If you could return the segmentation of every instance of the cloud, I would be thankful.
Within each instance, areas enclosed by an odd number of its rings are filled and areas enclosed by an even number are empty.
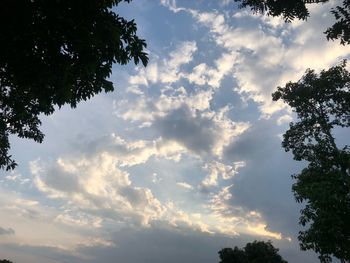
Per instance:
[[[113,133],[111,135],[102,137],[83,143],[79,145],[81,154],[89,156],[103,152],[107,153],[114,158],[115,162],[122,167],[127,166],[132,166],[145,163],[152,157],[161,158],[178,161],[181,156],[181,154],[186,153],[186,149],[175,142],[165,141],[160,137],[153,140],[132,140],[128,141]]]
[[[31,170],[36,188],[50,199],[57,200],[64,203],[63,210],[54,216],[54,221],[61,224],[82,229],[98,229],[102,232],[115,225],[123,228],[128,227],[151,227],[158,222],[172,226],[176,229],[185,227],[193,230],[197,230],[211,234],[215,233],[233,236],[241,234],[255,235],[278,239],[282,239],[282,234],[268,229],[267,224],[262,216],[254,210],[248,210],[239,204],[231,204],[231,186],[219,186],[218,193],[214,188],[209,191],[209,202],[205,205],[207,209],[203,211],[203,204],[194,206],[189,210],[170,202],[160,201],[149,187],[136,186],[130,178],[130,174],[124,168],[142,164],[148,160],[151,155],[139,159],[139,155],[144,156],[144,151],[151,151],[154,156],[166,158],[161,149],[153,146],[146,141],[126,141],[114,134],[109,137],[104,137],[85,144],[77,153],[61,157],[54,162],[39,160],[31,162]],[[217,186],[219,179],[224,181],[234,178],[247,164],[243,161],[237,161],[230,165],[213,160],[202,168],[210,173],[202,182],[203,187]],[[164,141],[175,141],[201,156],[201,151],[191,147],[183,137],[165,137]],[[192,184],[180,181],[176,183],[179,187],[191,190],[196,190]],[[195,134],[201,137],[201,132],[187,130],[185,134]],[[207,141],[202,143],[208,143],[208,138],[212,134],[203,134]],[[186,123],[180,122],[180,126],[186,130]],[[196,160],[200,163],[206,158],[202,157]],[[203,122],[210,122],[210,118],[204,118]],[[215,144],[208,144],[215,150]],[[192,137],[188,142],[193,142]],[[193,124],[197,120],[192,120]],[[219,137],[223,135],[214,135]],[[206,150],[210,148],[202,148]]]
[[[46,245],[19,244],[5,244],[4,247],[6,250],[5,254],[10,254],[9,251],[13,251],[14,255],[12,257],[8,257],[18,262],[37,263],[35,262],[58,263],[65,263],[86,262],[90,262],[97,259],[91,255],[87,255],[79,252],[79,250],[89,249],[89,248],[93,247],[96,249],[100,249],[108,247],[111,249],[114,247],[98,239],[93,240],[91,239],[84,242],[86,243],[82,242],[76,252],[68,248]]]
[[[223,78],[230,73],[233,73],[234,62],[239,54],[235,51],[226,52],[214,61],[214,66],[208,66],[205,62],[194,66],[191,70],[182,68],[182,66],[187,65],[191,62],[193,62],[193,57],[198,49],[195,41],[185,41],[178,44],[172,52],[170,52],[167,59],[160,60],[155,58],[146,69],[141,68],[137,68],[137,74],[130,76],[128,83],[133,87],[141,85],[148,86],[156,84],[154,83],[163,84],[172,84],[184,79],[188,80],[191,83],[202,86],[207,85],[211,88],[219,88]],[[136,91],[134,88],[129,91]]]
[[[222,150],[237,136],[243,133],[249,126],[249,122],[236,122],[231,120],[228,116],[231,107],[225,106],[219,109],[212,109],[211,104],[213,97],[213,90],[209,88],[196,88],[192,89],[181,86],[177,88],[172,87],[168,87],[161,90],[160,94],[149,96],[142,94],[136,94],[127,100],[116,103],[116,115],[123,120],[139,123],[139,127],[153,129],[160,138],[166,143],[174,142],[181,146],[189,152],[204,157],[209,157],[222,158]]]
[[[295,202],[291,190],[291,185],[293,182],[290,175],[298,172],[302,168],[304,164],[295,162],[290,154],[285,153],[281,145],[280,138],[276,135],[283,133],[282,127],[275,124],[275,120],[261,120],[250,127],[251,128],[233,143],[225,149],[224,156],[229,160],[245,160],[246,166],[240,169],[238,175],[234,177],[232,182],[234,185],[230,190],[234,204],[239,204],[249,210],[258,211],[268,223],[268,227],[272,227],[277,232],[282,232],[287,237],[291,236],[295,240],[296,234],[299,230],[298,224],[298,213],[300,208]]]
[[[109,242],[99,235],[102,234],[95,231],[85,231],[99,226],[94,223],[98,223],[93,216],[85,214],[81,211],[76,211],[68,210],[64,208],[67,204],[61,202],[62,206],[56,206],[47,204],[45,199],[41,198],[40,202],[31,199],[21,198],[19,193],[8,192],[2,188],[0,207],[0,224],[11,222],[12,228],[1,228],[1,232],[5,232],[0,240],[0,247],[4,247],[10,244],[14,245],[39,247],[43,246],[48,247],[62,249],[66,255],[74,254],[76,247],[92,245],[101,245],[102,247],[103,242],[107,243]],[[14,255],[20,254],[24,251],[20,248]],[[3,256],[9,252],[7,248],[5,254],[0,252]],[[15,234],[13,228],[17,229]],[[100,240],[99,244],[96,240]],[[17,259],[17,256],[12,259]]]
[[[179,182],[176,184],[180,187],[187,189],[193,189],[193,186],[185,182]]]
[[[167,140],[173,140],[184,146],[189,150],[203,157],[216,156],[221,157],[223,149],[231,141],[242,133],[249,127],[249,123],[236,123],[232,121],[225,116],[225,110],[217,114],[213,114],[206,112],[197,111],[193,112],[189,108],[184,105],[180,108],[173,110],[163,117],[156,120],[154,126],[159,132],[162,137]]]
[[[280,125],[284,124],[285,123],[289,123],[293,120],[292,116],[291,116],[287,114],[286,114],[282,116],[277,119],[277,124]]]
[[[238,161],[233,163],[233,165],[226,165],[223,163],[217,161],[215,162],[209,162],[205,164],[203,168],[210,173],[209,174],[203,181],[202,184],[205,186],[210,186],[217,185],[217,181],[219,177],[219,175],[222,179],[227,180],[232,178],[237,174],[238,174],[240,168],[245,167],[245,164],[246,165],[244,161]]]
[[[184,42],[179,45],[176,50],[170,53],[170,59],[165,61],[164,64],[165,68],[163,72],[160,76],[160,80],[164,83],[169,83],[177,81],[180,77],[179,72],[180,66],[188,63],[193,60],[192,59],[193,54],[197,51],[197,47],[195,42],[191,41],[192,42]]]
[[[260,15],[254,15],[246,10],[234,11],[232,17],[226,14],[218,12],[203,12],[188,8],[178,7],[175,1],[163,1],[162,3],[174,12],[186,12],[195,18],[198,23],[208,28],[211,36],[216,45],[224,49],[224,54],[216,60],[217,70],[210,69],[203,63],[196,66],[193,72],[187,76],[188,80],[202,86],[205,82],[214,87],[218,87],[223,76],[229,74],[234,77],[238,85],[235,89],[242,96],[253,100],[260,106],[260,110],[263,116],[267,117],[285,107],[282,103],[271,102],[271,94],[276,87],[284,84],[288,81],[296,81],[308,67],[318,70],[329,67],[337,63],[343,57],[348,56],[350,52],[350,47],[339,47],[339,43],[327,41],[322,33],[329,24],[331,14],[329,12],[332,3],[310,7],[311,15],[307,22],[298,22],[286,24],[279,18],[273,18]]]
[[[164,262],[175,263],[179,262],[189,263],[214,262],[219,260],[218,251],[225,247],[243,247],[247,242],[251,242],[251,236],[243,235],[239,237],[227,237],[220,235],[209,235],[200,231],[193,231],[189,232],[188,229],[180,229],[183,231],[175,231],[169,226],[158,224],[158,226],[140,229],[130,228],[112,231],[111,236],[111,241],[117,246],[101,246],[97,243],[93,246],[81,246],[75,254],[70,254],[65,250],[53,247],[43,246],[17,245],[15,244],[0,246],[0,252],[4,257],[16,259],[16,262],[39,263],[92,263],[98,261],[102,261],[106,263],[121,262],[155,262]],[[303,256],[293,254],[293,249],[299,249],[297,248],[290,249],[289,242],[284,241],[278,242],[274,241],[273,244],[280,248],[280,254],[290,262],[297,262],[314,263],[318,259],[311,256],[307,256],[307,252],[304,252]]]
[[[187,64],[192,61],[194,53],[197,51],[197,46],[195,41],[186,41],[176,44],[175,50],[169,53],[169,57],[160,61],[152,62],[152,60],[146,69],[142,68],[138,69],[137,75],[131,75],[128,82],[132,85],[142,85],[147,86],[151,83],[156,83],[158,82],[166,84],[167,83],[172,83],[177,81],[184,75],[180,72],[182,66]]]
[[[54,222],[58,222],[65,225],[69,225],[76,228],[82,227],[87,228],[92,228],[96,229],[102,227],[102,221],[103,221],[101,217],[91,215],[83,212],[70,209],[66,209],[61,213],[60,213],[55,217]]]
[[[212,90],[198,89],[191,93],[188,93],[184,87],[176,88],[167,87],[161,90],[161,94],[153,97],[149,96],[147,97],[143,94],[133,97],[128,100],[123,100],[116,102],[114,107],[116,116],[124,120],[132,122],[140,122],[145,128],[151,125],[157,118],[163,117],[170,111],[185,105],[193,111],[197,110],[202,111],[209,110],[210,106],[210,102],[212,99]]]
[[[231,236],[239,235],[239,233],[242,233],[261,236],[269,238],[273,238],[278,240],[282,239],[282,233],[272,231],[267,229],[267,224],[262,220],[264,220],[261,214],[255,211],[254,210],[250,211],[243,207],[235,203],[232,198],[231,189],[233,185],[228,186],[224,187],[216,194],[212,196],[209,207],[212,211],[212,215],[218,223],[217,225],[218,231],[224,234]]]
[[[126,241],[113,249],[95,248],[86,248],[80,252],[94,256],[99,259],[104,259],[105,263],[120,262],[143,262],[147,259],[147,262],[167,262],[172,263],[181,262],[188,263],[215,262],[219,261],[218,251],[225,247],[235,247],[233,246],[243,247],[247,242],[251,242],[251,236],[245,235],[238,237],[227,237],[220,235],[209,235],[200,231],[186,231],[186,228],[181,231],[174,231],[171,227],[160,224],[154,228],[142,229],[126,229],[113,233],[114,239],[116,243],[121,239]],[[284,258],[287,253],[289,262],[300,262],[311,263],[316,262],[315,258],[297,255],[291,255],[291,249],[287,246],[291,243],[287,241],[274,241],[273,244],[280,248],[280,252]],[[84,262],[94,262],[92,260]],[[136,251],[138,253],[131,253]]]
[[[176,109],[172,111],[167,115],[157,120],[154,125],[155,127],[160,133],[162,137],[168,140],[174,140],[181,143],[194,152],[199,154],[203,154],[210,153],[214,147],[216,138],[219,137],[220,130],[212,124],[214,124],[209,116],[203,116],[199,111],[193,114],[188,107],[181,107],[183,108]]]
[[[35,177],[35,183],[38,190],[48,194],[48,197],[62,199],[68,201],[72,206],[78,208],[85,213],[95,215],[117,221],[120,220],[126,223],[148,225],[150,221],[159,218],[165,210],[160,203],[153,195],[150,189],[132,186],[128,173],[119,169],[116,165],[118,159],[114,156],[106,152],[101,152],[88,158],[84,157],[67,159],[59,159],[53,163],[45,164],[38,162],[32,163],[32,172]],[[67,216],[63,217],[58,218],[63,222],[67,220]],[[75,221],[69,218],[69,221]]]
[[[237,59],[238,53],[234,51],[232,52],[224,53],[217,59],[214,62],[215,67],[211,67],[203,63],[200,64],[194,67],[191,72],[188,73],[186,72],[182,74],[182,77],[186,79],[191,83],[198,85],[208,85],[211,89],[216,89],[220,88],[220,85],[224,77],[228,75],[233,73],[234,64],[233,62]]]
[[[3,235],[14,235],[15,233],[15,231],[11,228],[6,228],[0,227],[0,236]]]
[[[29,178],[25,178],[19,173],[15,171],[11,171],[10,174],[5,177],[5,178],[8,182],[19,183],[21,185],[27,184],[30,180]]]

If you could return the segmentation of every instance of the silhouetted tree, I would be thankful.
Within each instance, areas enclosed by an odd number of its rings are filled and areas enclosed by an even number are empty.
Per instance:
[[[350,150],[349,145],[339,149],[332,132],[337,127],[346,128],[350,127],[350,74],[346,69],[346,61],[339,65],[323,71],[318,75],[312,70],[307,70],[305,75],[297,82],[289,82],[284,87],[280,87],[273,95],[274,100],[281,99],[289,105],[298,116],[299,122],[291,123],[289,129],[284,135],[282,145],[286,151],[292,151],[295,160],[307,160],[308,166],[300,174],[292,176],[297,180],[292,188],[297,202],[305,202],[306,206],[301,212],[300,223],[307,230],[299,232],[299,241],[303,250],[313,249],[320,254],[321,262],[331,262],[331,256],[335,256],[343,262],[350,262]]]
[[[287,23],[295,19],[299,19],[306,20],[309,16],[309,12],[306,5],[313,3],[324,3],[330,0],[235,0],[235,2],[239,2],[241,8],[249,7],[255,12],[261,13],[265,13],[272,16],[282,16]],[[331,12],[335,17],[336,23],[326,30],[325,33],[328,40],[340,39],[341,44],[350,44],[350,0],[343,0],[342,5],[340,5],[331,10]]]
[[[52,114],[56,108],[68,104],[72,107],[76,107],[77,103],[103,91],[108,92],[114,89],[112,82],[107,79],[111,75],[112,63],[125,64],[132,60],[137,64],[141,61],[143,65],[147,64],[148,58],[145,52],[146,43],[136,35],[137,26],[133,20],[129,21],[110,10],[121,2],[128,2],[132,0],[56,0],[52,1],[32,0],[2,0],[0,4],[0,141],[0,168],[12,169],[17,165],[8,153],[10,146],[8,138],[11,133],[23,138],[29,138],[41,143],[45,135],[38,129],[41,123],[38,117],[41,114]]]
[[[238,247],[234,247],[234,249],[230,248],[225,248],[218,252],[221,260],[220,263],[248,263],[246,255],[244,249],[239,249]]]
[[[0,260],[0,263],[13,263],[13,262],[6,259],[2,260]]]
[[[266,242],[262,241],[253,241],[255,242],[249,243],[242,249],[235,247],[234,249],[230,248],[225,248],[218,252],[221,260],[220,263],[287,263],[278,253],[278,249],[274,247],[270,241]]]

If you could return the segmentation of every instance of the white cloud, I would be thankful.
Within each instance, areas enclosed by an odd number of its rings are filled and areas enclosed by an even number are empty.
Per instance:
[[[214,61],[215,67],[210,67],[203,63],[199,64],[192,69],[192,72],[187,73],[187,72],[182,73],[182,77],[186,79],[191,83],[198,85],[209,85],[210,88],[215,89],[219,88],[224,77],[233,73],[234,64],[238,55],[236,51],[228,53],[223,53],[219,58]]]
[[[157,60],[156,57],[152,59],[146,69],[144,68],[137,68],[137,74],[133,75],[129,77],[129,84],[134,85],[140,85],[149,86],[150,84],[159,82],[164,84],[176,82],[183,77],[183,73],[181,71],[181,67],[187,64],[193,60],[193,55],[197,50],[197,46],[195,41],[185,41],[178,44],[172,52],[170,52],[168,58],[161,60]]]
[[[177,46],[176,50],[170,53],[170,59],[164,60],[163,69],[164,67],[163,72],[161,72],[159,77],[162,82],[165,83],[171,83],[176,81],[180,79],[181,75],[182,74],[179,74],[180,67],[185,64],[188,64],[191,60],[192,62],[193,55],[197,50],[196,42],[192,41],[190,42],[184,42]]]
[[[216,158],[222,158],[223,149],[248,128],[250,124],[246,122],[234,122],[228,116],[230,109],[228,106],[213,111],[210,104],[213,98],[214,91],[210,88],[195,88],[189,91],[182,86],[175,88],[168,86],[162,90],[160,94],[154,96],[136,95],[128,100],[124,100],[116,103],[115,107],[116,111],[116,115],[126,121],[141,123],[139,127],[154,128],[164,141],[170,143],[176,143],[184,148],[189,152],[204,157],[214,156]],[[214,70],[207,70],[208,76],[213,75],[214,79],[207,78],[208,84],[213,80],[216,86],[231,67],[227,68],[230,55],[227,59],[225,54],[217,61],[218,69],[218,73]],[[200,82],[199,77],[192,75],[186,75],[196,82]],[[199,71],[204,73],[205,65],[201,65]],[[175,59],[179,55],[173,55]]]
[[[163,117],[171,111],[184,106],[189,107],[192,112],[198,111],[204,111],[209,109],[213,94],[211,90],[200,89],[190,95],[183,87],[176,89],[170,88],[164,89],[158,97],[154,98],[143,95],[136,96],[130,100],[123,100],[116,102],[114,106],[116,115],[126,121],[146,123],[151,123],[158,118]]]
[[[169,213],[167,215],[167,219],[170,225],[171,225],[177,228],[189,228],[193,230],[198,230],[205,233],[212,234],[211,227],[203,221],[201,215],[196,213],[189,213],[180,209],[180,208],[176,207],[174,203],[170,202],[167,205]]]
[[[201,63],[193,68],[193,71],[186,76],[190,83],[193,83],[199,85],[205,85],[208,81],[207,73],[208,69],[207,65],[205,63]]]
[[[282,234],[280,233],[273,232],[268,230],[266,224],[257,224],[253,225],[248,225],[247,230],[253,234],[259,235],[260,236],[264,236],[269,238],[273,238],[278,240],[282,239]],[[288,240],[290,240],[290,237],[285,238]]]
[[[142,148],[147,148],[149,145],[147,141],[139,141],[127,142],[115,134],[87,144],[80,154],[62,157],[53,162],[46,163],[40,159],[31,163],[31,168],[36,187],[49,198],[59,200],[64,203],[61,211],[52,214],[53,221],[57,223],[78,229],[104,229],[108,225],[151,227],[158,222],[162,222],[176,228],[187,228],[208,233],[218,233],[231,236],[242,233],[277,238],[279,234],[272,231],[266,230],[266,224],[259,213],[254,211],[247,211],[242,207],[230,205],[232,196],[230,192],[231,186],[225,187],[215,194],[209,194],[210,200],[208,205],[209,213],[196,206],[190,211],[185,211],[171,202],[163,203],[157,198],[149,188],[134,185],[130,178],[130,174],[122,169],[122,165],[131,165],[140,164],[150,157],[139,157],[144,156]],[[240,168],[246,165],[242,161],[227,165],[217,161],[209,164],[203,168],[209,172],[209,176],[202,183],[207,186],[217,185],[218,178],[228,180],[238,173]],[[184,189],[193,190],[194,186],[181,180],[175,184]],[[160,148],[154,147],[158,152],[154,156],[166,156]],[[152,181],[160,182],[155,172]],[[38,206],[37,202],[29,203],[25,205]],[[77,237],[76,242],[82,239]]]
[[[102,242],[103,238],[98,236],[102,233],[91,232],[87,233],[86,230],[90,230],[92,226],[86,221],[94,222],[84,216],[79,218],[79,213],[70,214],[70,219],[58,215],[62,214],[61,207],[47,205],[43,199],[39,201],[22,197],[19,193],[8,192],[1,188],[0,209],[0,226],[8,226],[13,229],[15,234],[3,236],[0,240],[0,244],[20,244],[20,246],[30,246],[34,247],[41,246],[62,249],[67,254],[75,254],[74,250],[78,248],[83,244],[88,245],[93,245],[97,244],[91,241],[98,239]],[[63,215],[67,215],[68,211],[64,211]],[[86,224],[84,225],[84,220]]]
[[[30,181],[30,179],[25,177],[17,171],[11,171],[6,177],[5,175],[5,180],[0,180],[0,182],[6,181],[12,183],[17,183],[21,185],[28,184]]]
[[[219,177],[220,177],[225,180],[227,180],[233,178],[238,172],[238,170],[246,165],[244,161],[242,161],[234,162],[233,165],[226,165],[220,162],[216,161],[217,162],[210,162],[205,164],[204,169],[209,172],[208,176],[203,180],[202,184],[205,186],[212,186],[217,185]]]
[[[76,228],[78,227],[93,228],[100,228],[102,225],[102,218],[81,212],[69,209],[65,209],[63,213],[57,215],[54,221],[57,222],[68,225],[70,225]]]
[[[166,141],[162,138],[158,138],[153,140],[134,140],[128,141],[115,134],[111,134],[110,136],[105,136],[84,144],[82,147],[83,152],[87,154],[98,154],[103,152],[109,155],[117,165],[123,166],[132,166],[145,163],[152,157],[161,158],[178,161],[182,154],[186,153],[186,149],[179,144],[173,141]]]
[[[232,195],[229,190],[234,186],[230,185],[231,186],[224,187],[216,194],[212,196],[211,203],[209,207],[212,211],[212,215],[217,222],[217,231],[227,235],[237,235],[240,233],[255,235],[265,237],[277,239],[282,239],[282,234],[280,233],[271,231],[267,229],[267,225],[264,221],[262,217],[259,212],[253,211],[248,211],[242,207],[232,205],[231,202]]]
[[[145,188],[132,186],[127,172],[120,170],[117,166],[117,158],[106,152],[101,152],[88,158],[84,157],[80,157],[69,159],[59,159],[54,163],[45,165],[41,163],[36,165],[42,165],[39,171],[33,172],[37,188],[41,191],[48,194],[49,197],[63,199],[86,213],[90,213],[104,215],[113,220],[121,220],[125,222],[129,222],[128,218],[132,217],[131,223],[148,225],[150,220],[156,219],[160,217],[165,210],[149,189]],[[59,219],[68,221],[68,216],[61,216]],[[65,185],[70,187],[63,187]]]
[[[193,186],[185,182],[178,182],[177,185],[182,188],[189,189],[193,189]]]
[[[277,119],[277,124],[280,125],[284,124],[285,123],[289,123],[293,120],[292,116],[288,115],[290,114],[286,114],[282,116]]]
[[[191,9],[176,7],[176,2],[169,2],[165,3],[171,11],[178,12],[183,11],[192,15],[198,23],[208,28],[216,45],[223,48],[227,51],[221,58],[216,61],[217,70],[210,69],[204,64],[199,64],[191,74],[187,75],[188,80],[202,86],[205,82],[214,87],[218,87],[223,76],[229,73],[237,80],[239,86],[234,89],[243,96],[252,99],[259,104],[263,117],[267,117],[285,107],[282,103],[271,102],[271,94],[276,87],[284,84],[288,81],[296,81],[308,67],[318,70],[332,66],[342,58],[350,54],[350,47],[340,46],[338,42],[327,41],[322,33],[329,23],[329,12],[331,4],[312,6],[310,19],[306,22],[297,22],[290,24],[286,24],[279,18],[273,18],[260,15],[254,15],[246,10],[238,10],[232,17],[216,12],[201,12]],[[232,20],[242,19],[242,17],[246,20],[245,24],[231,25]],[[207,75],[211,76],[209,81]]]

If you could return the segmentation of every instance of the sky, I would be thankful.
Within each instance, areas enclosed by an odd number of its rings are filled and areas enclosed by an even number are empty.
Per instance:
[[[88,263],[97,262],[208,263],[219,262],[218,251],[225,247],[241,247],[255,240],[271,240],[289,263],[308,263],[319,262],[314,252],[300,252],[297,238],[299,210],[303,207],[295,202],[291,189],[293,182],[291,175],[299,172],[306,164],[294,161],[292,155],[281,148],[281,137],[295,116],[287,105],[270,100],[272,91],[290,81],[298,81],[308,67],[319,71],[330,67],[349,57],[350,47],[327,41],[323,33],[332,23],[331,7],[336,3],[309,5],[311,16],[306,22],[298,21],[286,24],[281,19],[252,14],[249,10],[238,9],[234,1],[184,0],[135,0],[128,4],[121,4],[114,11],[129,19],[134,19],[138,25],[138,35],[147,40],[150,61],[147,67],[131,64],[125,66],[115,65],[111,77],[116,91],[98,95],[74,109],[63,107],[50,116],[42,116],[42,130],[46,136],[42,145],[15,137],[11,137],[11,153],[19,165],[13,172],[0,171],[0,258],[7,258],[17,263]],[[346,140],[346,134],[339,133],[337,140]]]

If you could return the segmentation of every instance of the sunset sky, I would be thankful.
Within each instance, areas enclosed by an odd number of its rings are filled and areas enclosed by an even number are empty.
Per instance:
[[[309,5],[311,16],[306,22],[298,21],[285,24],[282,19],[252,14],[248,9],[240,10],[232,0],[134,0],[130,4],[122,3],[115,11],[128,19],[135,19],[138,26],[138,35],[147,40],[150,61],[146,68],[132,64],[125,66],[115,65],[111,78],[116,91],[98,95],[74,109],[63,107],[50,116],[42,116],[42,130],[46,136],[42,144],[11,136],[11,153],[19,166],[12,172],[0,171],[0,259],[6,258],[18,263],[212,263],[219,262],[218,251],[225,247],[243,246],[254,240],[271,240],[289,263],[314,263],[319,261],[313,252],[300,252],[297,238],[300,204],[296,203],[291,191],[293,181],[291,175],[299,172],[306,164],[295,160],[281,146],[281,137],[295,116],[285,104],[272,101],[271,94],[276,88],[290,81],[297,81],[309,67],[318,71],[329,68],[350,55],[350,46],[342,46],[337,42],[327,41],[323,33],[332,23],[333,18],[329,11],[335,3]],[[338,141],[346,137],[345,133],[338,133]]]

